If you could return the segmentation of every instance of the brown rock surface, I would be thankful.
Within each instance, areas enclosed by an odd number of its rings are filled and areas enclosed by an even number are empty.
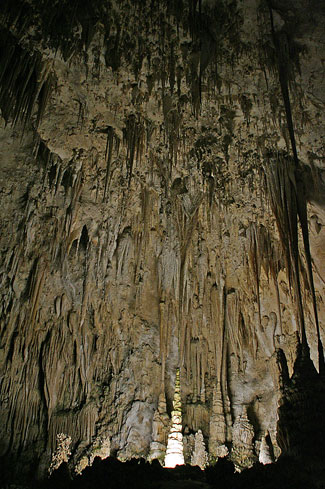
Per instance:
[[[232,1],[94,1],[73,11],[72,2],[39,2],[23,0],[14,3],[4,0],[0,13],[0,131],[1,231],[0,239],[1,303],[0,457],[14,461],[17,472],[28,467],[43,475],[50,465],[58,433],[71,437],[71,465],[93,457],[103,439],[118,458],[147,457],[165,441],[174,392],[176,371],[179,367],[183,425],[191,435],[201,430],[211,461],[228,450],[240,465],[243,448],[255,459],[266,434],[276,458],[281,453],[277,443],[278,404],[282,392],[277,354],[282,349],[290,376],[293,372],[298,345],[307,339],[313,364],[319,369],[319,352],[325,340],[324,279],[325,206],[323,45],[325,14],[318,2],[312,1],[309,11],[301,2]],[[167,398],[167,414],[158,407]]]

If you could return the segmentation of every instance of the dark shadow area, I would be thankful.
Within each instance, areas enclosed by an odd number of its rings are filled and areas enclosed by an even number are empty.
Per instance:
[[[205,471],[201,471],[199,467],[185,466],[180,466],[173,469],[163,469],[157,460],[151,463],[136,459],[126,462],[121,462],[114,458],[110,457],[104,460],[96,458],[92,466],[86,468],[81,475],[72,477],[68,466],[65,462],[46,480],[35,482],[25,486],[13,486],[9,483],[2,483],[1,489],[23,488],[30,489],[116,489],[124,488],[135,489],[174,489],[178,488],[189,489],[193,488],[210,489],[306,489],[321,489],[325,487],[321,479],[315,482],[311,468],[298,463],[293,457],[283,456],[277,463],[268,465],[256,464],[251,468],[235,474],[234,465],[228,459],[221,459],[213,466],[208,467]]]

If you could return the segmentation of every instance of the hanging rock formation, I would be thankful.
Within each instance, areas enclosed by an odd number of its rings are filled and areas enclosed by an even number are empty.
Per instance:
[[[0,10],[0,152],[1,210],[0,260],[1,299],[0,320],[0,457],[18,477],[47,474],[60,434],[71,438],[69,464],[80,471],[99,452],[124,460],[137,457],[164,459],[174,396],[176,371],[179,367],[182,422],[186,439],[201,431],[211,463],[228,453],[239,468],[260,460],[277,459],[281,452],[299,453],[299,431],[287,421],[292,404],[299,419],[306,419],[308,408],[300,394],[304,384],[296,353],[302,348],[317,381],[322,384],[325,313],[325,231],[324,102],[323,53],[325,12],[321,2],[310,0],[308,10],[303,2],[264,0],[115,0],[84,2],[36,0],[2,0]]]

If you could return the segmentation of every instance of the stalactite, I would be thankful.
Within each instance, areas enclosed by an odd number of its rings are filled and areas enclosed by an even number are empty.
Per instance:
[[[109,441],[109,453],[124,459],[134,456],[165,457],[174,371],[180,364],[182,388],[182,419],[188,446],[195,447],[194,433],[200,430],[209,447],[211,462],[231,452],[242,464],[243,458],[254,459],[252,435],[264,445],[260,459],[268,459],[265,435],[268,429],[275,436],[278,372],[274,365],[274,349],[283,348],[291,369],[296,347],[294,307],[287,289],[286,269],[297,302],[301,298],[299,322],[304,307],[310,345],[314,355],[315,335],[309,329],[312,280],[307,229],[306,200],[294,160],[276,148],[291,145],[275,80],[277,58],[269,39],[271,73],[258,67],[262,47],[248,6],[234,2],[123,0],[115,2],[96,0],[89,6],[63,1],[56,10],[47,2],[3,0],[0,23],[9,38],[9,50],[0,52],[0,107],[7,121],[17,123],[14,131],[0,127],[4,209],[8,211],[1,240],[1,335],[0,358],[4,360],[1,381],[1,434],[7,454],[21,460],[27,455],[48,462],[59,432],[71,436],[72,466],[90,461],[101,438]],[[264,154],[265,182],[272,209],[265,202],[258,182]],[[301,224],[306,258],[299,253],[298,218]],[[19,142],[19,122],[25,124],[25,138]],[[280,242],[275,238],[274,215],[277,220]],[[304,101],[305,109],[313,113],[312,104]],[[273,154],[265,157],[265,147],[272,148]],[[293,75],[291,65],[284,81]],[[319,222],[317,236],[321,238],[322,226]],[[58,81],[56,92],[52,68]],[[30,153],[34,138],[34,160]],[[318,297],[323,291],[316,282]],[[301,141],[308,148],[307,137]]]
[[[260,282],[261,270],[263,269],[267,278],[271,277],[274,285],[276,296],[278,313],[281,332],[282,330],[282,318],[279,292],[277,278],[280,271],[284,266],[279,251],[279,246],[271,236],[267,229],[263,226],[258,226],[255,224],[251,224],[247,234],[248,242],[248,253],[251,267],[256,288],[256,294],[258,309],[259,327],[261,332],[263,330],[261,322],[261,309],[260,286]]]
[[[183,318],[183,309],[186,303],[184,300],[184,288],[186,284],[186,267],[187,253],[195,228],[198,218],[198,211],[203,198],[202,194],[193,199],[188,209],[177,200],[175,202],[177,221],[177,227],[180,245],[180,263],[179,296],[178,294],[179,299],[180,317]],[[184,360],[185,344],[186,325],[184,321],[182,321],[180,332],[180,354],[181,364]]]
[[[83,292],[81,310],[80,325],[83,326],[86,316],[88,307],[88,303],[91,289],[92,281],[92,277],[94,269],[94,251],[91,247],[91,249],[87,250],[87,257],[85,271],[84,283],[83,288]]]
[[[258,316],[260,328],[261,328],[261,313],[260,292],[260,270],[261,266],[260,259],[260,251],[264,252],[258,248],[259,243],[257,242],[256,229],[255,227],[252,227],[250,231],[250,240],[249,251],[250,255],[249,256],[256,284],[256,294],[258,310]]]
[[[131,114],[126,121],[125,128],[123,132],[123,141],[126,146],[127,150],[127,176],[128,186],[130,186],[131,181],[133,173],[133,166],[136,161],[141,161],[142,154],[143,154],[145,130],[142,121],[133,114]]]
[[[315,323],[318,342],[319,370],[325,373],[325,363],[323,346],[321,341],[320,334],[315,289],[312,268],[312,262],[310,250],[309,237],[307,218],[307,209],[305,193],[303,186],[298,174],[299,166],[299,162],[297,150],[289,91],[289,84],[293,78],[292,67],[294,63],[299,66],[298,47],[288,35],[284,38],[284,32],[275,32],[272,9],[269,0],[267,2],[269,8],[272,38],[274,45],[279,79],[286,115],[286,120],[290,138],[291,146],[295,168],[295,172],[291,180],[293,187],[293,198],[296,202],[296,213],[300,221],[307,264],[308,277],[312,295]],[[303,315],[301,301],[300,283],[296,285],[298,298],[299,316]],[[302,335],[305,336],[304,327],[304,320],[301,316]],[[295,273],[299,273],[297,264],[295,264]],[[295,260],[297,260],[297,251],[294,250]],[[296,227],[298,225],[291,223]],[[299,277],[295,279],[299,281]]]
[[[107,193],[109,188],[109,183],[111,176],[110,174],[111,170],[111,165],[113,150],[114,134],[114,130],[110,125],[107,129],[107,140],[105,153],[106,167],[106,171],[105,182],[103,199],[104,203],[107,197]]]
[[[29,122],[34,111],[36,104],[38,104],[36,120],[36,128],[39,124],[43,116],[50,94],[54,87],[54,78],[51,72],[51,63],[43,61],[41,55],[35,53],[31,56],[28,52],[23,49],[13,37],[1,30],[0,35],[0,106],[5,120],[14,124],[22,122],[24,126]]]
[[[52,188],[55,193],[58,187],[58,181],[60,169],[63,165],[62,159],[56,154],[52,152],[46,144],[37,133],[35,133],[34,140],[34,157],[37,162],[39,162],[40,167],[44,167],[44,186],[47,182],[51,189]]]
[[[271,203],[272,209],[276,218],[281,243],[284,251],[286,268],[288,272],[289,283],[294,289],[300,325],[301,339],[304,344],[306,344],[305,322],[304,318],[301,294],[299,263],[298,233],[297,220],[296,184],[291,158],[279,155],[269,161],[268,169],[266,175],[266,184]]]

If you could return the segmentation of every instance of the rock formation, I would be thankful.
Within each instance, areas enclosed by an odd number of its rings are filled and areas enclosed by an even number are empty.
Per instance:
[[[167,413],[167,409],[166,402],[165,393],[161,393],[158,402],[158,406],[155,412],[153,417],[152,428],[152,440],[150,446],[150,451],[148,459],[150,461],[155,460],[159,460],[163,465],[165,460],[168,437],[168,435],[170,432],[170,425],[171,421]]]
[[[253,427],[249,421],[247,415],[244,410],[242,414],[237,417],[233,425],[232,435],[232,451],[231,455],[234,462],[237,470],[241,470],[242,468],[251,467],[254,462],[254,447],[253,440],[255,435]]]
[[[60,434],[71,439],[69,463],[73,469],[90,464],[96,451],[120,458],[164,458],[174,397],[176,372],[179,368],[182,427],[191,436],[201,430],[211,462],[228,453],[238,466],[266,456],[265,439],[276,460],[282,452],[298,453],[299,437],[293,422],[291,426],[288,406],[294,406],[297,417],[308,418],[302,391],[305,380],[312,398],[312,377],[322,384],[325,317],[324,296],[325,287],[324,254],[325,232],[324,101],[323,52],[325,12],[321,2],[262,0],[116,0],[81,2],[66,0],[2,0],[0,8],[0,156],[1,206],[0,265],[1,297],[0,320],[0,458],[14,468],[12,478],[47,474]],[[309,365],[310,380],[303,378],[296,355],[302,348]]]
[[[191,461],[191,465],[195,466],[199,466],[202,470],[204,470],[208,463],[208,458],[203,437],[201,430],[200,430],[195,434],[195,438],[194,449],[192,455]]]
[[[183,437],[182,432],[182,411],[181,404],[180,387],[179,370],[177,370],[175,386],[175,391],[173,403],[173,407],[170,432],[169,432],[164,465],[167,468],[173,468],[178,465],[184,465]]]

